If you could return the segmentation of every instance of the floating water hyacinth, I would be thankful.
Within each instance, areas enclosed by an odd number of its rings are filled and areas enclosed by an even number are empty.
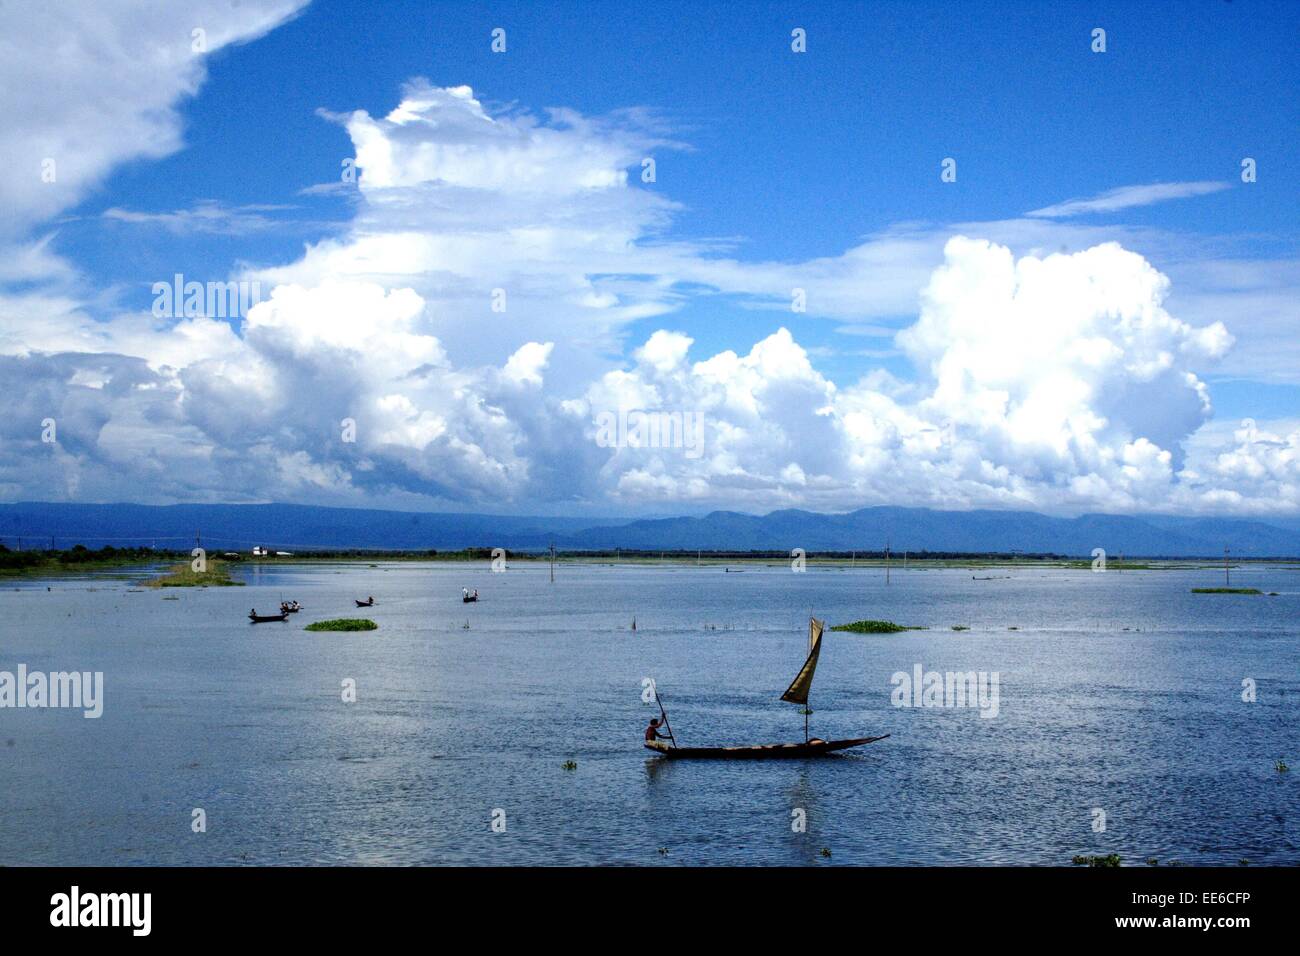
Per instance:
[[[924,627],[902,626],[889,621],[877,620],[863,620],[834,626],[829,629],[833,631],[856,633],[895,633],[913,630],[924,630]]]
[[[316,622],[306,626],[305,630],[314,632],[325,631],[364,631],[375,630],[378,626],[374,621],[367,619],[348,619],[334,619]]]

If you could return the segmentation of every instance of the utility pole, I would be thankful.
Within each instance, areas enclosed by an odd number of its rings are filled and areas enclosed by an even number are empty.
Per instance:
[[[1226,545],[1224,550],[1225,560],[1225,587],[1230,586],[1229,565],[1229,550]]]
[[[855,567],[856,559],[856,551],[851,551],[851,569]]]
[[[554,584],[555,576],[555,547],[553,541],[550,545],[550,583]]]
[[[888,537],[885,552],[886,582],[888,586],[890,582],[890,545]]]

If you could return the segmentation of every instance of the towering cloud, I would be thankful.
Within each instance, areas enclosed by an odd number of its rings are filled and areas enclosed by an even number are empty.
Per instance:
[[[1197,330],[1167,314],[1162,305],[1169,282],[1141,257],[1110,243],[1071,255],[1014,258],[1008,248],[955,236],[921,296],[920,317],[896,338],[924,376],[905,401],[868,380],[840,390],[815,370],[807,354],[784,328],[756,345],[744,358],[729,351],[693,364],[685,359],[690,339],[659,331],[638,351],[633,368],[609,373],[588,389],[581,409],[699,410],[704,416],[706,454],[696,462],[673,449],[620,448],[606,468],[620,494],[739,500],[758,508],[787,502],[838,508],[862,502],[1118,509],[1203,508],[1222,500],[1228,459],[1184,468],[1184,443],[1211,415],[1208,390],[1194,370],[1227,351],[1232,339],[1220,323]],[[1293,486],[1294,450],[1294,437],[1271,449],[1273,480]]]

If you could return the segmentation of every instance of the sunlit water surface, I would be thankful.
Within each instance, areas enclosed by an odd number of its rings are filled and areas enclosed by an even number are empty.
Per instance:
[[[241,569],[247,587],[131,591],[133,583],[101,577],[8,583],[0,591],[0,669],[104,671],[106,703],[98,721],[69,710],[0,709],[0,864],[1066,864],[1077,853],[1199,865],[1300,864],[1300,678],[1297,633],[1300,569],[1243,569],[1232,580],[1279,596],[1192,595],[1189,588],[1222,583],[1216,571],[915,570],[818,569],[653,566],[562,565],[553,585],[544,566],[517,565],[495,574],[484,564],[357,564]],[[874,617],[930,628],[896,635],[827,634],[812,698],[812,734],[828,739],[889,733],[891,738],[838,757],[774,762],[664,762],[641,747],[642,728],[658,708],[642,700],[644,678],[656,679],[681,745],[802,740],[803,716],[778,698],[803,661],[809,612],[836,623]],[[892,674],[924,670],[997,672],[1000,713],[989,720],[970,708],[895,708]],[[305,633],[312,619],[369,615],[380,627],[369,633]],[[270,611],[283,595],[306,607],[287,624],[247,624],[248,608]],[[206,811],[207,832],[192,833],[193,809]],[[378,606],[359,613],[351,600],[372,593]],[[342,681],[356,680],[357,702],[342,701]],[[463,606],[461,587],[479,588],[481,602]],[[1242,701],[1244,679],[1257,686],[1257,702]],[[504,811],[504,833],[490,825]]]

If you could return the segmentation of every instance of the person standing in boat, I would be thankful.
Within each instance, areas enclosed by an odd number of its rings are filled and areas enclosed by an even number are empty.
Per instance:
[[[660,740],[671,739],[660,733],[659,729],[661,722],[659,718],[652,718],[648,726],[645,731],[645,742],[650,743]],[[666,723],[666,712],[664,718]]]

